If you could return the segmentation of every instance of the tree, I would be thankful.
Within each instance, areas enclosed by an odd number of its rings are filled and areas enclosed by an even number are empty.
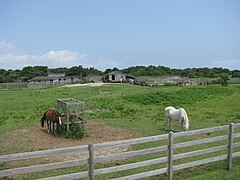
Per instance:
[[[0,83],[5,83],[6,81],[6,70],[4,69],[0,69]]]
[[[62,67],[58,68],[54,68],[48,69],[51,71],[49,72],[56,73],[65,73],[66,75],[67,68],[65,67]]]
[[[26,66],[28,67],[24,67],[20,73],[19,71],[20,78],[24,81],[26,81],[38,76],[47,76],[48,68],[47,66]]]
[[[240,71],[238,70],[234,70],[232,73],[232,77],[235,78],[240,78]]]
[[[110,68],[106,69],[104,73],[107,74],[111,72],[118,71],[119,71],[119,69],[115,67],[112,69]]]
[[[220,78],[221,85],[226,86],[227,84],[228,79],[229,81],[229,75],[226,73],[221,73],[220,77],[221,79]]]
[[[192,78],[206,78],[204,77],[213,78],[219,78],[219,82],[226,86],[229,77],[233,77],[236,78],[240,77],[240,70],[235,70],[231,71],[227,69],[223,68],[197,68],[175,69],[171,69],[167,67],[161,66],[157,66],[149,65],[148,67],[144,66],[135,66],[120,70],[116,67],[112,69],[107,69],[103,72],[98,70],[93,67],[87,68],[83,68],[81,64],[78,66],[74,66],[70,68],[62,67],[64,68],[56,68],[50,69],[46,66],[29,66],[25,67],[21,70],[8,70],[0,69],[0,83],[9,82],[15,82],[20,80],[27,81],[35,77],[40,76],[47,76],[48,71],[55,73],[64,73],[68,76],[73,76],[84,77],[92,75],[101,75],[106,74],[113,71],[120,71],[130,75],[137,76],[160,76],[171,75],[182,76]]]
[[[107,74],[111,72],[112,71],[109,67],[109,69],[106,69],[104,73]]]

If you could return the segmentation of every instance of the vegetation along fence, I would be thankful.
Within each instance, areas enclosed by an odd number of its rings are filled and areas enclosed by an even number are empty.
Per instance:
[[[88,177],[92,180],[97,176],[110,173],[136,169],[142,167],[150,167],[154,164],[155,169],[151,169],[146,172],[138,172],[131,175],[132,171],[127,171],[128,174],[121,177],[111,176],[117,179],[135,179],[163,174],[167,172],[168,179],[172,180],[174,171],[214,162],[227,159],[226,167],[230,170],[232,169],[232,161],[234,157],[240,156],[240,152],[238,147],[240,147],[239,139],[240,135],[239,131],[240,123],[197,130],[175,133],[171,132],[167,134],[126,140],[79,146],[56,149],[6,155],[0,156],[0,163],[26,159],[44,157],[54,155],[59,155],[64,153],[83,152],[87,152],[88,158],[75,160],[30,166],[11,169],[5,169],[0,171],[0,177],[12,176],[16,175],[48,170],[64,168],[83,165],[88,166],[88,170],[86,171],[52,177],[44,178],[48,180],[53,179],[74,179]],[[148,144],[151,142],[150,144],[158,143],[156,146],[148,148],[132,150],[103,156],[95,156],[94,153],[107,148],[124,147],[130,147],[130,145],[141,144]],[[109,162],[113,163],[117,160],[128,159],[131,157],[148,156],[149,154],[153,155],[154,154],[158,156],[151,159],[145,160],[138,162],[135,161],[127,164],[115,165],[108,167],[100,168],[96,168],[97,163],[105,162],[105,166]],[[185,162],[181,160],[190,158],[190,162]],[[197,160],[193,158],[205,157],[203,159]],[[188,152],[180,152],[185,148]],[[194,136],[195,140],[188,140]],[[205,155],[212,155],[206,159]],[[189,148],[194,146],[196,149]]]

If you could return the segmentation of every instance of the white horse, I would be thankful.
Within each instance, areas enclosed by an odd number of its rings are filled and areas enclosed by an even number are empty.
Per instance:
[[[164,124],[164,128],[166,129],[166,125],[169,119],[170,121],[170,126],[171,130],[173,130],[172,125],[172,120],[178,120],[179,122],[179,126],[181,131],[184,131],[189,130],[189,120],[186,112],[183,108],[175,109],[174,107],[170,106],[166,108],[165,109],[165,117],[166,119]]]

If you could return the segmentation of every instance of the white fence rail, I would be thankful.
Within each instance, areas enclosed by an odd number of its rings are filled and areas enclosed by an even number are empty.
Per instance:
[[[153,176],[165,173],[167,173],[169,180],[173,179],[173,172],[177,170],[188,168],[200,165],[218,161],[227,159],[227,167],[230,171],[232,168],[232,158],[240,156],[240,152],[233,152],[234,148],[240,147],[240,142],[234,143],[234,139],[240,137],[240,133],[234,133],[234,129],[240,128],[240,123],[238,124],[232,124],[228,125],[196,130],[177,133],[170,132],[169,134],[125,140],[119,141],[109,142],[98,144],[94,144],[49,150],[31,152],[14,154],[4,155],[0,156],[0,163],[19,160],[57,155],[76,152],[88,152],[88,158],[83,159],[60,162],[23,167],[18,168],[1,170],[0,173],[0,178],[22,174],[70,167],[84,165],[88,165],[88,171],[52,177],[44,178],[45,180],[58,179],[74,179],[88,177],[93,180],[95,176],[100,175],[128,170],[152,165],[156,164],[167,163],[167,167],[122,177],[116,178],[117,179],[136,179]],[[118,147],[157,141],[164,141],[168,140],[168,145],[164,145],[150,148],[124,152],[105,156],[94,157],[94,152],[97,150],[101,150],[107,148]],[[94,169],[94,164],[102,162],[124,159],[137,156],[165,152],[169,152],[167,156],[157,158],[134,163],[127,164],[116,166],[100,169]],[[228,131],[228,135],[219,136],[177,143],[175,145],[174,139],[179,138],[209,133],[219,131]],[[225,141],[228,140],[225,145],[217,146],[179,154],[174,154],[174,150],[187,147],[221,141]],[[174,161],[177,160],[220,151],[225,151],[227,150],[227,154],[203,159],[182,164],[174,165]]]

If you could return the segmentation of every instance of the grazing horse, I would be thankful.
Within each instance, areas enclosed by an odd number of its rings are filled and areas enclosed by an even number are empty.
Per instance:
[[[189,120],[186,112],[183,108],[175,109],[174,107],[170,106],[166,108],[165,109],[165,119],[166,119],[164,124],[164,128],[166,129],[166,125],[168,120],[170,120],[170,126],[171,130],[173,130],[172,125],[172,120],[178,120],[179,122],[179,126],[181,131],[184,131],[189,130]]]
[[[60,125],[62,124],[62,118],[60,113],[55,110],[51,109],[48,109],[44,114],[42,118],[41,119],[41,123],[42,127],[44,127],[44,123],[45,119],[47,121],[48,129],[48,134],[51,130],[51,121],[53,124],[53,135],[54,133],[54,125],[56,122],[57,128],[57,133],[59,134]]]

